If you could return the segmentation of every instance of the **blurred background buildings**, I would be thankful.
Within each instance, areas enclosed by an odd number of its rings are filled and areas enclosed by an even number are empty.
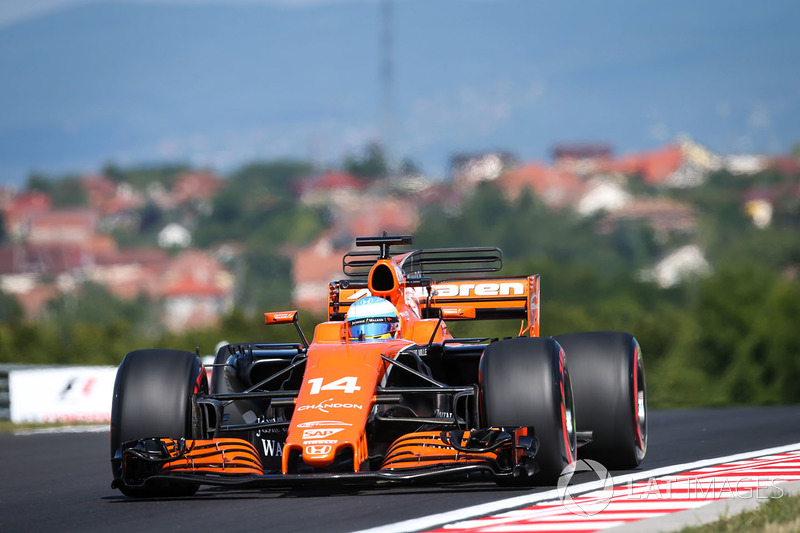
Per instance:
[[[213,354],[220,341],[296,340],[294,328],[263,328],[263,311],[301,308],[304,328],[324,318],[329,281],[342,277],[341,257],[361,234],[414,233],[414,247],[497,246],[504,250],[504,275],[542,274],[542,334],[613,329],[633,332],[646,350],[649,402],[656,407],[800,402],[800,133],[799,2],[704,1],[374,0],[3,0],[0,9],[0,363],[116,365],[132,348],[171,347]],[[451,323],[452,332],[474,337],[517,334],[520,323]]]

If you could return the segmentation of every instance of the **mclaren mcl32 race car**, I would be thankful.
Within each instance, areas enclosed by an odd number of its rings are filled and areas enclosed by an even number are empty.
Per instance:
[[[251,342],[225,345],[218,351],[209,374],[196,353],[180,350],[146,349],[129,352],[119,366],[115,384],[111,420],[112,487],[131,497],[191,496],[202,485],[248,488],[482,480],[505,484],[553,484],[582,457],[595,459],[608,468],[627,469],[640,465],[647,448],[646,386],[641,350],[635,337],[625,332],[583,332],[539,337],[539,276],[507,277],[488,276],[502,267],[502,252],[496,248],[401,249],[413,243],[410,235],[356,238],[356,249],[343,257],[344,278],[329,284],[327,321],[318,324],[309,343],[294,311],[265,313],[265,323],[295,325],[298,342]],[[448,320],[519,319],[521,332],[514,338],[454,338],[447,327]]]

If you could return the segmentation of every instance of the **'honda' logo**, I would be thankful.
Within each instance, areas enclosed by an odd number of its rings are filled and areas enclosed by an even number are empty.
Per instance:
[[[305,454],[311,456],[324,456],[328,455],[331,451],[332,447],[331,445],[309,445],[305,447]]]

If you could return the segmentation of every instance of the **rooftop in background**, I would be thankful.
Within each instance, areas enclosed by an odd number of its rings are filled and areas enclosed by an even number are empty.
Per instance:
[[[593,144],[589,143],[585,144],[577,143],[572,144],[557,144],[551,151],[552,158],[556,161],[564,159],[595,159],[600,158],[607,159],[612,157],[613,153],[613,147],[609,144],[599,143]]]

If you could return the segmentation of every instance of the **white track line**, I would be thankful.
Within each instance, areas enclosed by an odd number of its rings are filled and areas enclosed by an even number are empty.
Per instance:
[[[534,504],[559,499],[556,488],[545,491],[516,497],[426,516],[358,531],[352,533],[406,533],[430,529],[450,523],[489,515]],[[770,448],[675,465],[614,477],[614,486],[622,485],[651,478],[668,475],[715,465],[764,456],[800,450],[800,442],[788,445]],[[603,481],[598,480],[570,487],[570,495],[575,496],[603,488]]]

